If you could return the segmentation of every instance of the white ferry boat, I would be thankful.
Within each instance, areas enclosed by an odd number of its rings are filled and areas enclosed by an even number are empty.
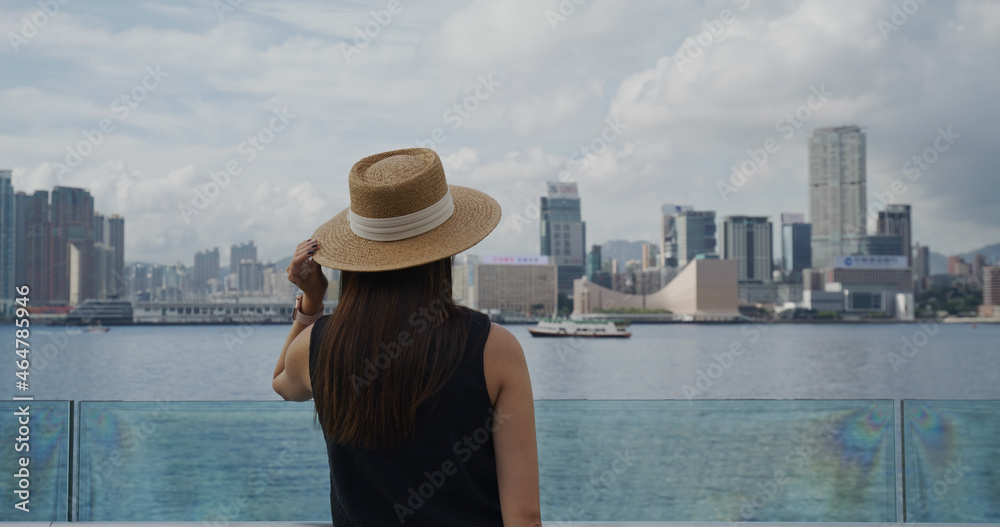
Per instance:
[[[542,320],[533,328],[527,329],[533,337],[599,337],[626,338],[631,336],[631,332],[627,330],[628,322],[620,321],[587,321],[561,320]]]

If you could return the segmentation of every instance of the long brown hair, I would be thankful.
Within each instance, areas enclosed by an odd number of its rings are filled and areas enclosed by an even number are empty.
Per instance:
[[[366,448],[394,448],[415,431],[418,408],[425,403],[429,403],[454,373],[460,363],[468,332],[469,311],[453,302],[451,282],[451,259],[447,258],[419,266],[399,270],[376,272],[340,272],[340,300],[324,330],[318,355],[311,373],[317,416],[326,438],[345,445]]]

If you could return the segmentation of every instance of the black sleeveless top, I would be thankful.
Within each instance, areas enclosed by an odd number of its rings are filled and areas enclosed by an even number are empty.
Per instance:
[[[490,321],[486,315],[469,309],[471,324],[462,360],[456,372],[446,383],[432,407],[423,406],[418,412],[415,434],[393,450],[348,447],[326,440],[330,470],[332,518],[334,526],[390,526],[395,525],[443,527],[454,526],[502,526],[493,435],[493,409],[485,381],[483,358],[484,345],[490,330]],[[313,368],[329,315],[315,321],[310,340],[310,373]]]

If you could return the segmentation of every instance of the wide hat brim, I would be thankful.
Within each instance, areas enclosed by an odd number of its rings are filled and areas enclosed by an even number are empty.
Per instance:
[[[394,241],[374,241],[360,237],[351,230],[347,208],[317,228],[312,237],[318,241],[319,247],[313,257],[314,261],[325,267],[348,271],[370,272],[400,269],[417,266],[452,256],[473,247],[483,239],[498,225],[501,218],[501,207],[497,201],[485,193],[464,186],[448,185],[454,205],[452,216],[442,224],[427,232],[412,237]]]

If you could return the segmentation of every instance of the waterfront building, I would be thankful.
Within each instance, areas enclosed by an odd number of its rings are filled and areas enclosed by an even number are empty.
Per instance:
[[[811,238],[811,224],[805,222],[805,214],[797,213],[782,213],[781,218],[781,229],[782,257],[781,262],[782,270],[786,280],[795,283],[800,283],[802,279],[802,271],[812,266]]]
[[[573,279],[585,276],[586,226],[581,213],[581,201],[576,183],[548,182],[548,194],[540,197],[540,254],[549,257],[551,263],[558,267],[558,289],[561,294],[573,295]]]
[[[826,269],[825,283],[827,288],[832,283],[842,284],[846,288],[850,286],[865,288],[873,290],[889,290],[909,293],[913,293],[913,276],[912,269],[908,267],[906,256],[873,256],[853,255],[838,257],[832,267]]]
[[[694,206],[688,205],[662,204],[661,209],[661,229],[659,263],[659,267],[677,267],[679,260],[678,252],[679,248],[678,231],[677,233],[676,222],[677,214],[682,211],[692,211]]]
[[[700,254],[708,255],[716,253],[716,234],[715,211],[704,211],[682,210],[676,213],[675,224],[678,249],[677,253],[678,267],[683,267],[693,260]]]
[[[901,243],[900,252],[891,254],[899,254],[907,256],[908,260],[908,266],[912,267],[913,265],[911,246],[912,244],[911,211],[911,205],[905,204],[887,204],[884,211],[879,211],[877,223],[877,233],[880,235],[895,235],[901,237]]]
[[[457,265],[453,269],[453,294],[456,301],[471,308],[486,312],[497,313],[507,317],[547,316],[556,312],[558,307],[558,268],[549,256],[522,256],[488,255],[474,257],[470,256],[456,261]]]
[[[11,180],[12,174],[11,170],[0,170],[0,311],[6,312],[10,302],[14,297],[16,284],[15,279],[16,274],[15,259],[20,257],[15,254],[15,239],[16,227],[15,222],[16,216],[15,211],[16,199]]]
[[[816,129],[809,141],[809,185],[810,207],[809,214],[812,227],[812,266],[821,268],[831,266],[836,256],[857,254],[866,232],[866,136],[857,125],[840,127]]]
[[[737,261],[738,280],[744,282],[770,282],[772,278],[772,256],[773,252],[772,237],[772,224],[768,217],[726,216],[723,223],[723,259]]]
[[[733,319],[739,315],[738,306],[737,263],[732,260],[706,259],[693,259],[670,282],[667,286],[651,294],[628,294],[612,290],[593,283],[584,278],[574,281],[574,315],[586,315],[608,307],[622,308],[665,309],[676,315],[691,317],[691,319]]]

